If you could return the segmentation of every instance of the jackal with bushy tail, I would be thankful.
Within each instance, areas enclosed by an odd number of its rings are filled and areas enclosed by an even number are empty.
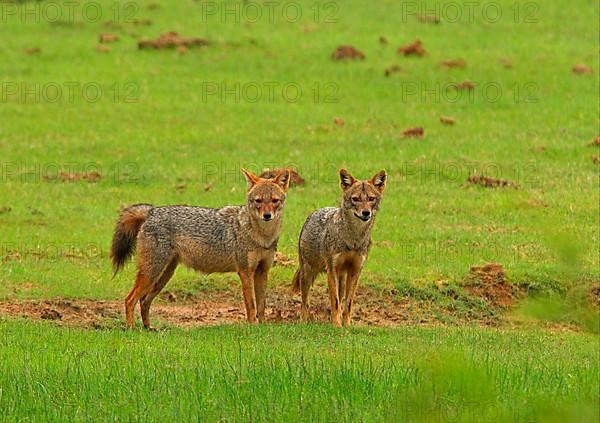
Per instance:
[[[137,248],[137,274],[134,286],[125,301],[126,324],[130,327],[134,327],[134,308],[139,300],[143,326],[150,328],[149,312],[152,301],[167,283],[180,263],[204,273],[225,272],[236,272],[240,276],[247,317],[250,323],[264,320],[266,292],[268,273],[273,263],[282,222],[282,218],[290,176],[289,170],[284,169],[271,179],[261,178],[248,171],[242,170],[248,182],[245,206],[228,206],[217,209],[189,206],[172,206],[156,207],[146,204],[133,205],[123,210],[117,223],[112,240],[111,257],[115,275]]]

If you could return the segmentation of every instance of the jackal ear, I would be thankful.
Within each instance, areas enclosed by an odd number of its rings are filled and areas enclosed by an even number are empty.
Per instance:
[[[373,176],[370,182],[380,193],[384,190],[387,178],[386,172],[385,170],[381,170],[380,172]]]
[[[240,169],[243,173],[250,187],[254,186],[260,179],[260,177],[247,170],[243,168]]]
[[[289,186],[290,180],[290,170],[288,169],[282,169],[274,179],[273,177],[273,182],[280,186],[283,190],[285,192],[287,191]]]
[[[339,172],[341,188],[345,191],[353,185],[355,181],[355,179],[346,169],[342,168]]]

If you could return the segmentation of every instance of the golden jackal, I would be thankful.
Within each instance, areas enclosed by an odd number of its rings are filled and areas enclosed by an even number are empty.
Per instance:
[[[382,170],[366,182],[357,180],[344,169],[340,169],[341,187],[343,191],[342,203],[340,208],[329,207],[318,210],[309,216],[302,229],[299,242],[299,268],[294,275],[293,286],[295,291],[302,291],[301,317],[306,322],[309,318],[308,303],[309,291],[317,275],[323,271],[327,272],[329,294],[331,305],[331,321],[336,326],[342,326],[341,316],[343,307],[343,324],[347,326],[351,322],[352,308],[360,274],[368,255],[371,239],[370,233],[374,223],[374,218],[379,208],[386,181],[386,172]]]
[[[149,311],[152,301],[170,279],[179,263],[205,273],[222,272],[237,272],[241,280],[248,322],[264,321],[265,297],[268,273],[272,265],[280,232],[285,201],[290,178],[289,170],[283,170],[272,179],[264,179],[242,169],[249,184],[246,197],[246,204],[242,206],[228,206],[218,209],[187,206],[172,206],[156,207],[145,204],[133,205],[123,210],[117,223],[112,240],[111,257],[115,273],[119,271],[137,246],[137,275],[134,286],[125,301],[126,322],[129,327],[134,326],[134,307],[139,300],[143,326],[150,328]]]

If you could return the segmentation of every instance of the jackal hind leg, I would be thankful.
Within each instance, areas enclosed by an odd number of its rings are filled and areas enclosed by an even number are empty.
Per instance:
[[[149,314],[150,307],[155,297],[161,292],[164,287],[172,277],[178,264],[178,258],[172,258],[159,275],[159,276],[154,279],[154,282],[149,290],[140,300],[140,312],[143,324],[146,329],[151,329]]]
[[[310,291],[316,277],[316,273],[308,264],[303,264],[300,270],[299,274],[302,297],[301,313],[301,317],[302,321],[307,322],[311,321],[311,317],[309,309],[309,297]]]

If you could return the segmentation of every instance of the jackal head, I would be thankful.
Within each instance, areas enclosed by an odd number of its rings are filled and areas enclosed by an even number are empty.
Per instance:
[[[279,220],[283,211],[286,195],[290,180],[290,170],[284,169],[271,179],[264,179],[242,168],[242,171],[248,183],[247,198],[247,206],[251,215],[258,220],[266,222]]]
[[[340,169],[340,182],[343,193],[342,208],[346,214],[351,214],[364,222],[370,221],[378,211],[386,181],[386,173],[383,169],[375,175],[369,180],[357,180],[345,169]]]

